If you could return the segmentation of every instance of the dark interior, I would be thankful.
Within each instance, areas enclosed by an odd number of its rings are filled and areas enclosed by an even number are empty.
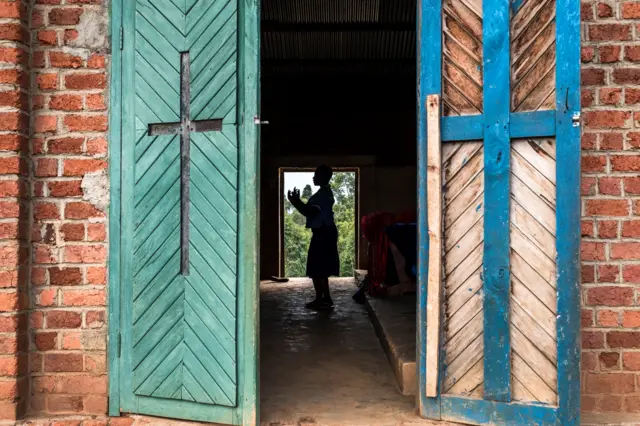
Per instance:
[[[360,215],[384,210],[395,213],[415,207],[416,119],[415,0],[263,0],[261,28],[261,117],[270,123],[261,127],[261,278],[279,274],[278,243],[278,205],[279,199],[278,166],[308,167],[321,162],[336,166],[361,166]],[[366,268],[366,253],[360,251],[360,268]]]

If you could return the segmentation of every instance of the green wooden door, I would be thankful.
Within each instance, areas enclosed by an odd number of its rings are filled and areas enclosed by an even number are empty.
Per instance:
[[[119,215],[120,239],[117,254],[120,264],[118,269],[120,299],[118,360],[111,365],[118,370],[119,411],[233,424],[250,424],[256,422],[256,278],[257,134],[253,118],[257,113],[257,4],[235,0],[125,0],[119,7],[122,29],[120,33],[122,50],[114,60],[114,70],[121,69],[119,93],[113,93],[121,107],[121,151]],[[221,119],[221,128],[196,132],[193,124],[187,153],[179,133],[154,135],[149,126],[158,123],[185,123],[184,107],[189,107],[191,121]],[[191,92],[185,97],[185,83]],[[118,20],[118,5],[113,17]]]

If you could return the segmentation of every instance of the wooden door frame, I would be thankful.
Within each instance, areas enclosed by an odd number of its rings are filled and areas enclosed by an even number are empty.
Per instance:
[[[440,396],[443,362],[439,363],[438,397],[432,398],[426,397],[426,328],[429,238],[427,220],[427,148],[426,105],[428,95],[442,95],[442,0],[419,0],[418,7],[418,149],[418,333],[417,345],[418,403],[421,417],[441,419],[441,406],[455,412],[457,420],[478,424],[502,424],[506,421],[517,421],[518,416],[524,415],[539,424],[577,425],[580,421],[580,152],[581,129],[574,124],[574,115],[580,112],[580,4],[578,0],[556,0],[556,110],[531,113],[510,113],[510,138],[545,136],[554,136],[558,155],[557,170],[557,231],[556,238],[557,260],[557,336],[564,336],[557,342],[558,406],[553,407],[536,404],[523,404]],[[484,124],[482,115],[475,116],[443,117],[441,123],[441,142],[483,139]],[[485,14],[484,27],[501,28],[506,20],[505,13],[493,11]],[[482,7],[503,10],[509,7],[507,0],[485,0]],[[442,360],[443,349],[441,344],[439,356]],[[441,308],[441,325],[445,312]],[[504,89],[495,84],[494,89]],[[442,326],[440,339],[442,343]]]
[[[279,236],[278,244],[279,254],[279,276],[285,277],[284,242],[284,205],[285,201],[284,192],[284,174],[294,172],[308,172],[313,173],[316,169],[312,167],[294,167],[288,166],[278,168],[278,185],[279,189],[278,200]],[[355,185],[355,209],[354,214],[355,228],[355,251],[354,255],[355,262],[354,269],[359,269],[360,229],[360,222],[359,218],[360,206],[360,167],[332,167],[333,173],[348,172],[352,172],[356,174]]]
[[[259,127],[256,123],[259,111],[260,42],[259,38],[260,12],[259,1],[246,1],[238,0],[238,21],[238,106],[239,184],[238,283],[238,300],[242,302],[238,307],[238,405],[234,410],[234,425],[259,425],[258,373],[259,269],[258,253],[259,245]],[[125,0],[112,0],[110,7],[112,56],[110,70],[109,137],[109,157],[110,203],[109,216],[108,345],[109,416],[121,416],[120,351],[122,278],[121,223],[123,218],[121,213],[122,193],[122,135],[123,77],[124,48],[133,48],[132,40],[124,40],[124,9],[136,5]]]

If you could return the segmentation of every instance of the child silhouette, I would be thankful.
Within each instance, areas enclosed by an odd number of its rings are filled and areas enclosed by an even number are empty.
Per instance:
[[[333,173],[331,167],[322,165],[316,169],[313,179],[314,185],[319,186],[318,191],[310,197],[306,204],[300,198],[300,190],[295,188],[287,194],[288,200],[300,213],[306,217],[306,227],[311,229],[313,233],[308,252],[306,274],[312,279],[316,294],[316,298],[305,306],[310,309],[331,309],[333,305],[329,289],[329,276],[339,276],[338,233],[334,220],[333,206],[335,202],[333,194],[329,184]]]

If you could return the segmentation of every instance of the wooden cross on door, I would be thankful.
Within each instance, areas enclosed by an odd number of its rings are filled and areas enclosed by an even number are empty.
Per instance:
[[[180,134],[181,188],[181,274],[185,276],[189,275],[189,195],[190,173],[190,133],[195,132],[222,131],[222,119],[216,119],[191,121],[190,104],[191,99],[190,88],[190,57],[189,52],[182,52],[181,57],[180,88],[180,122],[148,124],[148,136],[169,135]]]

